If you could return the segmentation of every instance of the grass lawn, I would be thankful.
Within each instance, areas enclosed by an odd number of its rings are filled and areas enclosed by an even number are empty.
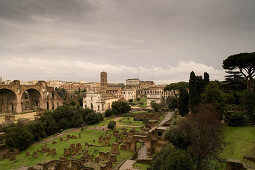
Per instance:
[[[134,165],[134,168],[141,170],[148,170],[146,169],[150,167],[150,165],[149,164],[137,163]]]
[[[141,107],[146,107],[147,105],[147,98],[140,98],[140,99],[138,102],[136,98],[132,103],[139,105]]]
[[[144,114],[149,112],[147,111],[136,111],[131,113],[135,114]]]
[[[221,153],[221,157],[225,159],[232,159],[241,160],[250,165],[250,166],[254,166],[250,163],[250,161],[243,160],[243,156],[247,154],[250,154],[253,147],[255,147],[255,127],[236,127],[224,126],[223,128],[224,136],[224,140],[225,144],[223,152]]]
[[[34,158],[31,156],[28,157],[24,155],[27,151],[31,153],[31,154],[38,149],[41,150],[41,143],[35,144],[31,146],[16,156],[16,160],[14,161],[10,161],[7,159],[0,161],[0,169],[14,169],[18,168],[22,166],[30,166],[35,165],[38,163],[42,163],[51,160],[56,160],[64,154],[64,148],[68,148],[72,143],[76,144],[77,143],[81,143],[84,150],[84,146],[86,142],[92,145],[96,145],[94,147],[90,147],[89,150],[90,155],[94,155],[94,157],[98,156],[98,155],[100,151],[104,152],[111,151],[111,146],[102,147],[98,142],[98,138],[100,135],[105,136],[105,131],[84,129],[81,133],[81,138],[73,139],[69,139],[68,141],[62,141],[61,143],[59,138],[55,138],[54,140],[48,142],[47,146],[51,148],[56,148],[57,154],[53,156],[47,156],[47,154],[42,154],[38,152],[38,158]],[[118,161],[115,165],[116,165],[122,161],[128,159],[132,156],[133,152],[121,151],[120,149],[120,155],[116,156]],[[76,131],[78,132],[71,132],[66,134],[62,136],[64,140],[65,140],[67,135],[74,135],[78,137],[80,132],[81,131]],[[101,121],[100,125],[107,124],[109,120],[106,120],[102,122]],[[116,138],[111,138],[110,140],[110,144],[114,142]],[[57,141],[57,144],[52,144],[53,141]],[[49,139],[50,137],[46,138]],[[112,133],[111,130],[110,133]],[[95,140],[95,142],[92,141]]]
[[[116,123],[122,125],[138,126],[144,126],[144,125],[143,121],[134,121],[134,118],[132,117],[123,117]]]

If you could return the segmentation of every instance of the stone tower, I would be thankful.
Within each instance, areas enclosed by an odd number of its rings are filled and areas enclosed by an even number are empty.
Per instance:
[[[106,93],[107,85],[107,73],[105,72],[101,72],[101,93]]]

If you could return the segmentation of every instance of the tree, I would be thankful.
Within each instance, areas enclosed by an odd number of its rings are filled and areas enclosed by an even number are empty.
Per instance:
[[[39,118],[39,119],[42,123],[45,129],[45,131],[48,136],[53,134],[57,133],[59,129],[57,124],[52,116],[52,113],[50,112],[46,112],[46,113]]]
[[[209,82],[209,75],[206,71],[204,74],[204,78],[203,80],[202,76],[196,76],[194,72],[193,71],[190,73],[189,86],[190,103],[190,106],[191,110],[201,102],[201,95],[204,91],[206,86]]]
[[[206,105],[201,105],[197,108],[195,113],[190,115],[185,119],[178,124],[174,128],[169,130],[167,139],[174,145],[178,148],[184,149],[189,152],[191,156],[194,160],[197,168],[199,170],[203,169],[207,169],[207,163],[213,158],[217,158],[223,143],[222,140],[222,128],[219,118],[218,120],[219,111],[211,103]]]
[[[121,114],[129,112],[131,109],[131,107],[130,107],[128,102],[122,101],[116,101],[112,103],[112,110],[116,111],[117,114]]]
[[[227,70],[228,70],[227,74],[233,74],[234,72],[241,73],[244,78],[246,79],[247,83],[247,87],[248,91],[253,91],[254,89],[253,82],[253,78],[255,75],[255,52],[251,53],[242,53],[229,56],[228,58],[223,61],[223,68]]]
[[[180,93],[180,89],[184,88],[188,88],[189,84],[186,82],[180,82],[176,83],[172,83],[164,87],[164,91],[173,91],[175,97],[178,103],[177,103],[179,106],[178,97],[179,99],[178,94]]]
[[[105,117],[109,117],[113,115],[117,115],[117,112],[116,111],[111,109],[107,109],[105,112]]]
[[[189,96],[188,92],[186,88],[182,88],[180,91],[179,104],[179,114],[182,116],[184,116],[188,114],[189,110]]]
[[[112,129],[114,129],[116,125],[116,121],[110,121],[108,124],[108,129],[114,130]]]
[[[29,131],[30,131],[33,136],[33,141],[38,141],[43,138],[47,136],[46,131],[45,133],[45,128],[43,124],[40,120],[36,120],[38,121],[31,121],[28,126]]]
[[[241,104],[245,110],[246,110],[249,117],[249,120],[253,122],[255,121],[255,93],[253,92],[246,92],[242,95],[241,100],[242,98],[241,103]]]
[[[211,103],[209,104],[214,104],[223,112],[225,110],[226,104],[226,99],[224,94],[219,88],[218,84],[215,82],[210,82],[206,88],[203,94],[202,95],[202,102],[207,104]]]
[[[245,79],[240,72],[236,71],[227,71],[225,72],[229,74],[225,76],[225,82],[223,84],[223,89],[226,91],[231,91],[229,92],[233,91],[235,92],[238,91],[242,91],[247,89],[246,81]]]
[[[161,109],[161,105],[155,102],[151,102],[151,106],[155,112],[159,112]]]
[[[197,78],[194,72],[193,71],[190,73],[189,86],[190,102],[190,106],[192,110],[200,101],[201,96],[200,96],[197,80]]]
[[[193,164],[191,156],[185,151],[169,147],[156,154],[153,159],[152,166],[152,170],[194,170],[195,168],[194,164]]]
[[[25,125],[21,124],[18,124],[11,126],[7,128],[5,135],[6,142],[6,146],[10,148],[16,148],[20,150],[21,151],[25,149],[31,144],[32,144],[33,140],[33,136],[32,134]]]
[[[204,83],[205,87],[209,84],[210,80],[209,78],[209,74],[206,72],[204,72]]]
[[[55,88],[55,90],[65,101],[67,99],[68,95],[67,91],[65,90],[67,89],[61,88]]]

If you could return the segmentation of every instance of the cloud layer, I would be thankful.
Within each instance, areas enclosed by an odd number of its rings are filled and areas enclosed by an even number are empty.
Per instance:
[[[200,68],[209,70],[199,70],[215,73],[215,78],[224,79],[221,69],[222,61],[230,55],[242,52],[253,52],[255,48],[255,1],[251,0],[164,0],[157,1],[153,0],[27,0],[0,0],[0,74],[6,79],[51,79],[97,80],[98,72],[110,68],[108,72],[116,70],[112,75],[114,80],[121,80],[131,77],[140,77],[159,81],[187,79],[189,71]],[[90,68],[88,72],[83,67]],[[69,70],[60,69],[63,67]],[[157,76],[155,73],[162,74]],[[40,65],[34,63],[41,63]]]
[[[99,81],[99,75],[102,70],[108,72],[109,82],[123,82],[129,78],[139,78],[142,80],[153,80],[156,82],[161,84],[174,82],[179,81],[188,81],[190,72],[193,71],[199,75],[203,75],[204,72],[208,72],[211,76],[211,80],[221,80],[224,75],[224,71],[215,69],[211,66],[206,65],[192,61],[180,61],[174,66],[169,65],[164,67],[156,66],[147,67],[139,66],[140,67],[132,66],[121,65],[99,64],[89,62],[77,60],[57,60],[53,59],[49,60],[48,59],[26,58],[28,59],[20,58],[14,58],[4,63],[0,60],[1,61],[0,68],[0,72],[6,69],[15,70],[20,70],[18,74],[16,73],[8,73],[3,76],[8,77],[12,79],[35,80],[33,79],[42,80],[51,80],[57,78],[61,80],[74,80]]]

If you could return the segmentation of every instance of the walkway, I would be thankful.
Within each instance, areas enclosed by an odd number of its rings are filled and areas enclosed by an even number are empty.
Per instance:
[[[164,118],[163,120],[162,118],[162,120],[159,124],[158,126],[160,127],[161,126],[165,123],[171,119],[174,113],[175,112],[168,112]]]
[[[136,162],[136,160],[128,160],[118,169],[121,170],[137,170],[133,168],[133,166]]]

